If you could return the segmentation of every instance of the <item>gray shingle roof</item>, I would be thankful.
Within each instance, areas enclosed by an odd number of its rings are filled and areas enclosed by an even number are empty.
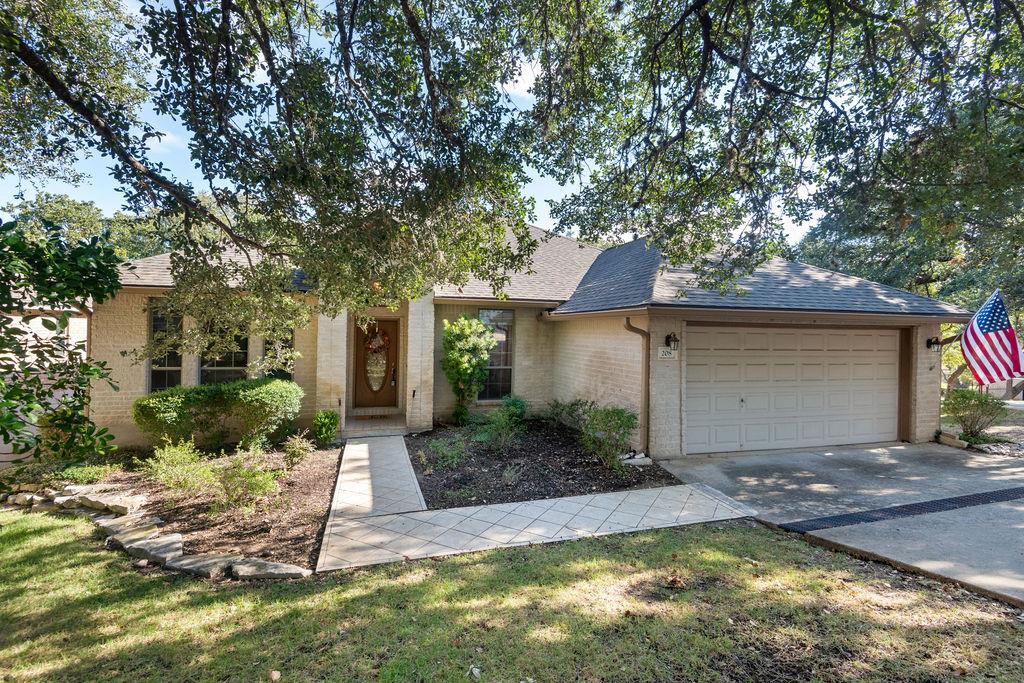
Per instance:
[[[134,260],[120,268],[120,279],[123,287],[144,287],[167,288],[173,287],[174,283],[171,270],[171,254],[167,253]],[[243,265],[249,262],[240,251],[229,249],[224,254],[225,261],[231,261]],[[309,288],[304,284],[304,272],[298,268],[294,273],[293,283],[299,291],[305,291]],[[259,254],[253,254],[254,261],[259,259]]]
[[[689,267],[661,267],[664,261],[658,249],[648,249],[643,239],[604,251],[536,228],[530,228],[540,243],[533,259],[533,274],[515,273],[505,291],[511,300],[562,302],[555,314],[605,311],[651,306],[667,306],[683,308],[845,312],[964,317],[971,314],[963,308],[859,278],[776,258],[737,282],[746,295],[739,296],[692,288],[694,277]],[[135,260],[133,270],[122,269],[122,286],[173,287],[169,253]],[[461,288],[450,285],[435,286],[435,297],[457,299],[493,299],[490,285],[480,280],[471,280]],[[297,270],[296,283],[301,290],[301,274]],[[685,298],[676,296],[681,289],[686,291]]]
[[[532,274],[514,273],[505,291],[510,300],[562,302],[569,298],[596,258],[601,254],[601,249],[583,244],[572,239],[556,235],[535,227],[530,227],[531,235],[540,242],[533,258]],[[461,287],[450,285],[440,285],[434,288],[435,297],[461,299],[493,299],[493,294],[490,284],[473,278]]]
[[[643,239],[604,251],[596,260],[574,294],[555,310],[555,314],[603,311],[654,305],[688,308],[871,313],[963,317],[971,313],[957,306],[863,279],[777,258],[737,282],[744,295],[740,296],[693,288],[695,277],[689,267],[662,267],[663,259],[656,248],[648,249]],[[685,290],[685,297],[678,297],[679,290]]]

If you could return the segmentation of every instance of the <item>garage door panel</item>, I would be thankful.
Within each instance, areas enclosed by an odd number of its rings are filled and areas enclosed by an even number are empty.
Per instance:
[[[686,408],[688,416],[707,414],[711,412],[711,396],[707,394],[696,394],[692,395],[688,395]]]
[[[819,381],[825,378],[824,363],[820,362],[804,362],[800,364],[800,381]]]
[[[746,329],[713,330],[715,328],[688,331],[686,396],[687,448],[690,453],[794,447],[806,447],[895,440],[897,435],[898,377],[898,334],[894,331],[823,331]]]
[[[771,412],[772,406],[771,394],[768,392],[750,392],[743,395],[745,405],[745,409],[748,414],[755,414]]]
[[[762,382],[769,381],[771,377],[770,372],[770,365],[766,362],[759,362],[757,363],[745,363],[743,370],[744,380],[748,382]]]
[[[735,413],[739,411],[741,407],[741,396],[737,393],[731,394],[720,394],[713,397],[714,410],[718,413]]]
[[[779,382],[792,382],[797,380],[797,366],[795,362],[777,362],[773,363],[772,374],[774,381]]]
[[[740,363],[730,363],[718,362],[713,365],[713,372],[712,381],[716,383],[731,382],[738,382],[741,378],[741,367]]]
[[[768,448],[773,440],[772,435],[772,423],[748,423],[743,426],[744,439],[743,443],[751,448]]]
[[[800,351],[821,351],[825,350],[825,335],[822,333],[807,333],[799,336],[800,346]]]
[[[774,425],[774,435],[777,442],[788,444],[799,440],[799,425],[794,422],[776,422]]]
[[[771,345],[772,350],[777,351],[795,351],[799,350],[799,338],[797,333],[793,332],[776,332],[772,334],[773,341]]]
[[[710,381],[712,374],[710,364],[703,362],[688,362],[686,370],[688,382],[693,382],[697,383]]]

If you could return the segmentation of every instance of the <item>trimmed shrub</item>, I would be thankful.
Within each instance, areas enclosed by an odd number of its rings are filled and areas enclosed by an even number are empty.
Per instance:
[[[577,431],[582,430],[587,414],[598,406],[595,402],[581,399],[577,399],[569,402],[554,400],[549,403],[544,416],[546,420],[556,424],[561,424]]]
[[[196,491],[213,484],[215,480],[213,470],[203,457],[192,441],[183,441],[176,444],[167,443],[155,449],[152,457],[140,463],[140,469],[156,481],[172,489],[186,491]]]
[[[225,384],[225,391],[232,416],[238,420],[242,429],[239,446],[244,449],[266,447],[269,436],[275,431],[295,418],[299,412],[304,392],[297,384],[291,381],[276,379],[264,379],[260,380],[243,380]]]
[[[457,434],[449,439],[433,439],[428,444],[428,448],[434,456],[437,469],[450,469],[458,466],[466,458],[466,440],[460,435]]]
[[[315,451],[315,445],[305,437],[305,431],[301,434],[296,434],[291,436],[286,439],[282,446],[284,463],[286,470],[290,470],[308,458]]]
[[[337,433],[340,422],[340,417],[338,413],[330,410],[321,410],[316,415],[312,424],[312,430],[314,439],[322,448],[333,444],[337,437]]]
[[[468,417],[468,406],[478,395],[482,389],[486,380],[490,351],[497,343],[491,330],[480,320],[465,315],[452,322],[443,320],[442,359],[442,369],[452,388],[456,403],[453,413],[453,421],[458,425],[466,424]]]
[[[276,482],[277,473],[257,465],[250,466],[242,455],[235,455],[229,464],[217,469],[214,474],[218,488],[220,504],[222,508],[251,510],[259,499],[278,491],[278,486]]]
[[[173,388],[154,392],[135,401],[132,410],[133,419],[140,429],[151,436],[156,442],[167,441],[174,443],[191,439],[205,447],[218,447],[236,427],[241,448],[263,447],[272,433],[295,418],[298,414],[304,392],[296,383],[285,380],[265,378],[239,380],[227,383]]]
[[[985,430],[1007,415],[1008,410],[1001,400],[989,395],[970,389],[954,389],[948,393],[942,405],[942,413],[957,423],[962,430],[960,436],[965,441],[976,441],[981,438]]]
[[[639,424],[638,415],[624,408],[616,407],[595,407],[586,412],[580,436],[580,443],[587,452],[598,457],[604,464],[613,469],[619,470],[624,467],[619,457],[628,451],[630,439]]]

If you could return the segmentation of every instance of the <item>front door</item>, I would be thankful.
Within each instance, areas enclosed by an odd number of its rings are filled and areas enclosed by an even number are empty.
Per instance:
[[[366,331],[356,327],[354,368],[355,372],[354,405],[359,408],[366,407],[396,407],[398,392],[398,360],[399,340],[397,320],[378,320],[369,325]]]

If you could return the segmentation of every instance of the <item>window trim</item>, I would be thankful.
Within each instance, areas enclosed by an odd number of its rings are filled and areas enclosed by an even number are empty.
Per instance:
[[[511,315],[511,320],[509,324],[509,333],[511,337],[508,354],[510,365],[492,366],[488,358],[488,372],[492,369],[507,369],[509,372],[509,390],[506,395],[512,395],[514,391],[516,370],[515,371],[516,323],[516,308],[508,308],[478,307],[477,312],[477,319],[487,325],[483,320],[481,316],[484,311],[495,311],[506,312]],[[481,405],[487,405],[500,404],[504,397],[481,399],[479,392],[474,403]]]
[[[179,366],[161,365],[156,365],[153,358],[147,359],[146,366],[146,385],[147,393],[152,393],[155,391],[182,386],[184,382],[184,355],[178,352]],[[162,387],[159,389],[154,389],[153,384],[153,375],[154,371],[178,371],[178,381],[176,385]],[[150,297],[147,301],[147,341],[152,341],[154,333],[154,318],[156,314],[152,302],[160,299],[163,297]],[[178,320],[178,326],[182,326],[182,321]]]
[[[204,355],[200,354],[198,358],[197,381],[197,385],[201,386],[235,381],[248,378],[248,368],[250,356],[250,346],[252,337],[248,335],[244,337],[238,337],[239,341],[244,340],[244,344],[239,344],[238,350],[230,353],[245,353],[245,364],[241,366],[236,365],[216,367],[207,367],[204,361]],[[219,382],[203,382],[203,371],[211,371],[215,373],[219,371],[237,371],[242,370],[242,376],[235,378],[222,380]],[[214,361],[220,360],[215,358]]]

